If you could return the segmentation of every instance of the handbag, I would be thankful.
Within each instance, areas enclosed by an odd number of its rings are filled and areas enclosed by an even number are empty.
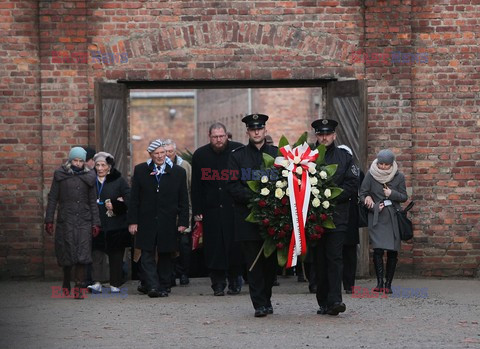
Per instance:
[[[414,206],[414,202],[412,200],[407,206],[406,208],[402,210],[398,209],[396,211],[398,225],[401,241],[405,241],[409,240],[413,238],[413,225],[411,221],[407,216],[408,211]]]
[[[357,205],[358,207],[358,227],[360,228],[364,227],[368,227],[368,213],[369,211],[367,207],[359,200]]]

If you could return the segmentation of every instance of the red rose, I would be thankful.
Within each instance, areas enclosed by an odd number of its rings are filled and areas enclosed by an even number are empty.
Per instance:
[[[281,200],[282,205],[286,205],[288,201],[288,199],[285,195]]]
[[[282,230],[277,234],[278,238],[284,238],[286,236],[286,232]]]
[[[264,207],[267,205],[266,201],[262,200],[261,199],[258,203],[259,206],[263,208]]]
[[[268,218],[266,218],[262,220],[262,222],[264,226],[268,226],[269,224],[270,223]]]
[[[273,227],[269,227],[267,230],[267,231],[270,236],[274,236],[275,234],[275,229]]]
[[[317,233],[322,234],[325,232],[324,228],[322,226],[316,225],[315,224],[314,228]]]
[[[291,230],[291,226],[289,224],[285,224],[283,227],[284,230],[288,232],[289,231]]]
[[[280,208],[275,208],[274,211],[274,215],[277,216],[281,214],[282,214],[282,209]]]
[[[313,222],[314,222],[318,219],[317,218],[315,214],[311,214],[308,218],[308,220],[309,220]]]
[[[277,249],[283,249],[284,245],[284,244],[280,242],[281,243],[277,243],[276,245]]]
[[[324,221],[328,219],[328,218],[327,214],[321,214],[321,220]]]

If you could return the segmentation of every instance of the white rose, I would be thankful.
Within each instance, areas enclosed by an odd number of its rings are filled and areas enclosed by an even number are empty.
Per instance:
[[[308,171],[309,171],[311,175],[312,173],[312,175],[316,173],[317,172],[315,168],[313,167],[309,167]]]
[[[327,179],[328,176],[326,172],[325,171],[321,171],[320,174],[320,178],[324,180]]]
[[[325,197],[328,198],[331,196],[331,192],[330,189],[326,188],[328,189],[325,189],[324,194]]]
[[[293,160],[295,164],[299,164],[301,160],[300,157],[296,156],[295,156]]]
[[[267,183],[268,181],[268,177],[266,176],[262,176],[261,179],[262,184],[263,183]]]
[[[318,181],[316,177],[310,177],[310,184],[313,186],[317,185]]]
[[[265,188],[262,188],[260,194],[266,196],[270,193],[269,189]]]
[[[283,170],[282,173],[283,178],[284,177],[288,177],[288,175],[289,171],[287,170]]]
[[[320,192],[318,188],[314,188],[312,189],[312,193],[314,196],[318,196]]]
[[[322,206],[326,209],[328,209],[330,205],[328,201],[324,201],[322,204]]]
[[[287,186],[287,184],[288,186],[287,181],[283,180],[285,181],[282,181],[282,188]]]
[[[313,208],[314,207],[319,207],[320,205],[320,200],[318,198],[314,198],[312,201]]]
[[[285,193],[282,189],[278,188],[277,188],[275,192],[275,197],[279,199],[282,199],[285,194]]]
[[[289,188],[287,188],[285,192],[285,193],[288,197],[290,195],[289,190]]]
[[[282,181],[276,181],[276,184],[275,184],[277,188],[282,188],[283,186]]]
[[[296,173],[299,175],[300,175],[304,172],[303,171],[302,167],[297,167],[296,169]]]
[[[283,160],[281,164],[283,167],[287,168],[289,165],[289,161],[287,160]]]

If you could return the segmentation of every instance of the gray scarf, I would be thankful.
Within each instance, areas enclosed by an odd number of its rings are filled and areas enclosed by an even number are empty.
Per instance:
[[[369,171],[373,178],[378,182],[382,184],[384,184],[390,182],[398,171],[398,166],[396,162],[397,161],[393,161],[392,167],[388,170],[380,170],[377,165],[378,160],[376,158],[371,165]]]

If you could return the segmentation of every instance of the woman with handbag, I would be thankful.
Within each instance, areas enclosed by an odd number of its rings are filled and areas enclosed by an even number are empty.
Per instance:
[[[406,190],[405,177],[398,169],[394,154],[390,149],[385,149],[380,151],[371,166],[362,183],[359,195],[361,200],[369,210],[368,217],[368,225],[370,240],[374,251],[373,255],[373,259],[377,280],[377,286],[372,290],[378,292],[385,290],[385,293],[392,293],[391,286],[396,267],[398,254],[401,245],[400,232],[399,232],[396,212],[400,207],[400,203],[407,201],[408,198]],[[384,281],[384,268],[383,257],[385,249],[387,252],[387,259],[385,277],[385,284]]]

